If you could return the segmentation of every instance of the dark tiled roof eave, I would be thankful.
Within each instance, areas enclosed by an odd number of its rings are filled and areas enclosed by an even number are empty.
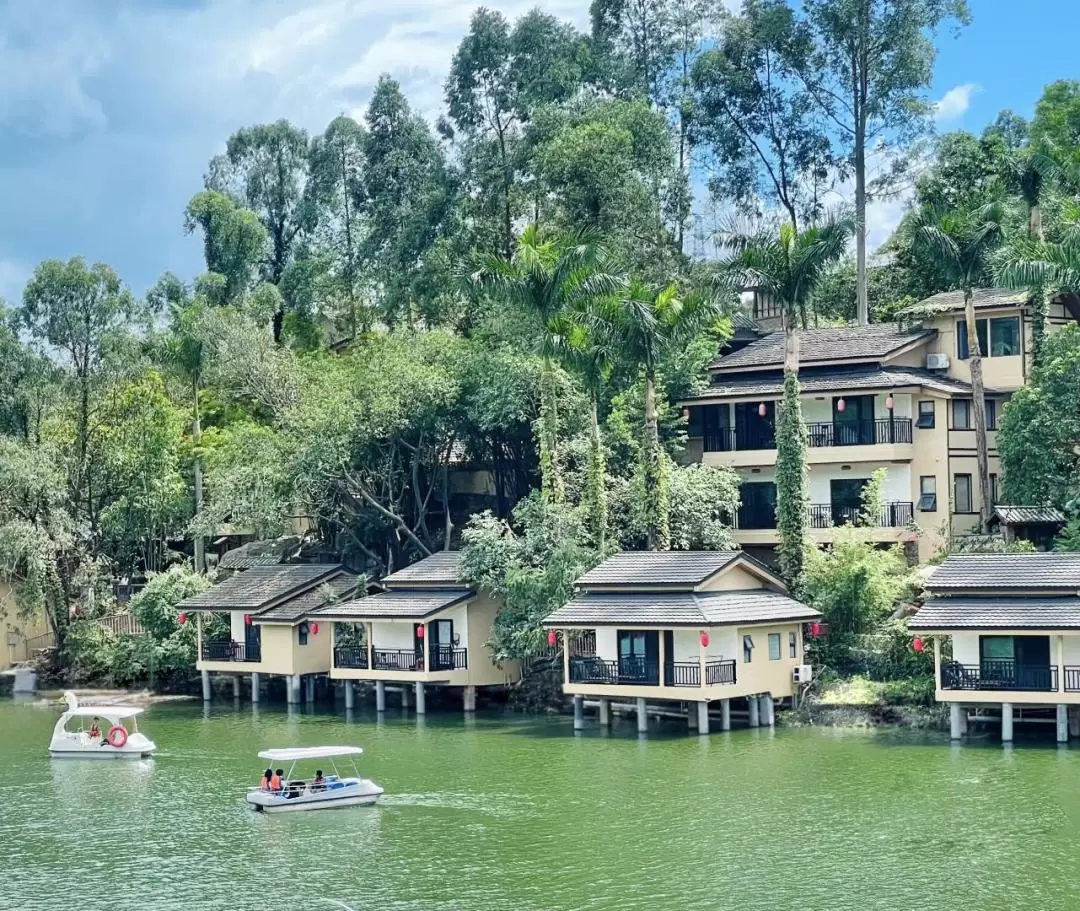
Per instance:
[[[908,625],[912,631],[939,630],[1080,629],[1080,597],[1002,597],[998,596],[974,597],[951,596],[927,600],[919,611],[909,618]]]
[[[464,587],[453,589],[444,588],[434,589],[405,589],[393,590],[346,602],[329,605],[309,612],[308,617],[347,622],[356,622],[365,620],[423,618],[476,598],[476,590]]]
[[[918,368],[871,367],[865,370],[852,371],[800,372],[799,380],[801,392],[807,394],[826,392],[844,392],[848,390],[894,390],[906,387],[924,387],[949,395],[970,396],[972,392],[970,384]],[[783,373],[777,368],[774,376],[756,377],[733,375],[719,377],[717,382],[686,399],[682,404],[692,404],[696,401],[742,396],[756,397],[782,394]],[[994,394],[995,390],[987,389],[987,394]]]
[[[948,312],[962,311],[965,306],[963,290],[941,292],[898,311],[897,316],[922,316]],[[975,309],[983,309],[1027,306],[1030,300],[1030,292],[1005,289],[974,289],[972,297],[972,303]]]
[[[672,627],[740,625],[811,620],[821,616],[819,612],[782,594],[766,589],[700,593],[684,592],[659,593],[639,592],[594,592],[582,594],[544,618],[544,626],[607,626],[621,624],[639,626]]]
[[[741,555],[739,551],[669,551],[663,552],[637,551],[623,551],[612,556],[577,579],[575,585],[582,589],[594,586],[679,585],[691,587],[701,583],[733,562]]]
[[[992,591],[1035,591],[1056,590],[1080,592],[1080,553],[1049,553],[956,554],[951,555],[930,574],[926,581],[926,588],[932,592]]]
[[[836,361],[879,361],[909,346],[928,341],[936,336],[936,330],[920,328],[903,328],[893,323],[858,327],[843,327],[807,330],[800,332],[800,364]],[[772,332],[736,351],[721,357],[712,363],[709,369],[720,372],[777,366],[782,366],[784,359],[784,333]]]
[[[454,585],[460,582],[458,574],[461,551],[443,551],[428,556],[385,577],[381,581],[386,587],[392,587],[398,583],[413,585]]]
[[[355,592],[358,577],[353,573],[343,572],[283,603],[253,614],[253,620],[258,623],[297,623],[313,610],[324,604],[332,603],[328,598],[334,601]]]
[[[340,564],[295,564],[275,566],[255,566],[227,578],[204,591],[181,601],[176,608],[181,611],[219,611],[242,610],[253,613],[299,595],[344,571]]]
[[[1001,505],[994,508],[994,516],[1005,524],[1064,524],[1067,520],[1062,512],[1052,507],[1012,506]]]

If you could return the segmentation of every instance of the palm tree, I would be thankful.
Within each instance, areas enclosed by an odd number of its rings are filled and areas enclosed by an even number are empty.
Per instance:
[[[935,207],[928,207],[914,213],[905,227],[915,258],[946,277],[950,284],[963,291],[975,425],[980,498],[980,516],[983,533],[987,531],[991,513],[984,383],[982,373],[982,352],[979,344],[973,298],[974,288],[982,282],[988,270],[992,255],[1002,242],[1004,209],[999,200],[965,210],[944,211]]]
[[[614,288],[617,281],[611,272],[609,255],[596,232],[586,229],[560,234],[548,234],[531,224],[521,235],[509,260],[491,253],[480,256],[470,277],[471,283],[519,307],[539,323],[535,347],[541,358],[542,370],[540,394],[539,441],[542,495],[550,502],[562,502],[565,492],[559,466],[558,446],[557,375],[554,362],[566,346],[566,316],[571,309]]]
[[[808,305],[825,272],[843,256],[856,228],[855,219],[838,213],[800,232],[788,224],[781,225],[778,231],[762,228],[744,233],[729,231],[720,236],[721,244],[731,252],[730,258],[723,262],[723,269],[739,287],[756,287],[770,295],[780,308],[783,320],[785,343],[783,400],[777,416],[776,436],[777,452],[776,480],[777,500],[777,525],[780,538],[779,553],[782,571],[793,591],[801,587],[807,546],[809,501],[806,482],[806,429],[801,410],[799,380],[799,323],[806,325]]]
[[[638,279],[631,279],[617,292],[601,302],[598,319],[621,357],[642,369],[644,381],[644,435],[642,449],[646,540],[649,550],[667,550],[670,546],[670,533],[666,466],[660,445],[656,393],[658,370],[664,356],[684,345],[715,322],[724,312],[723,302],[718,296],[698,294],[681,296],[676,285],[672,284],[658,291]]]

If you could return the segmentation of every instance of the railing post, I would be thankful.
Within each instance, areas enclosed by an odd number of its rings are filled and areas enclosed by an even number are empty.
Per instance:
[[[1056,636],[1057,644],[1057,655],[1058,677],[1055,688],[1058,693],[1064,693],[1065,678],[1064,663],[1064,639],[1063,635]]]

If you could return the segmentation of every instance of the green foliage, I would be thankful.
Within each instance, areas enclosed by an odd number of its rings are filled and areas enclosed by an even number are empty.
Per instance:
[[[805,570],[808,552],[812,546],[809,531],[809,510],[810,504],[807,480],[806,453],[808,442],[806,426],[802,416],[800,398],[800,388],[797,373],[785,371],[783,396],[777,412],[776,430],[777,459],[775,472],[777,496],[776,518],[779,541],[778,548],[781,570],[790,588],[798,596],[803,590]]]
[[[1061,552],[1080,552],[1080,517],[1073,517],[1068,522],[1056,538],[1054,542],[1054,550]]]
[[[223,281],[210,299],[215,304],[232,304],[248,290],[255,272],[265,258],[268,242],[268,232],[253,212],[243,208],[230,196],[213,190],[204,190],[195,195],[189,203],[185,212],[185,229],[189,234],[197,229],[202,231],[204,242],[204,258],[208,272],[220,277]]]
[[[870,480],[866,483],[860,493],[860,510],[856,524],[868,527],[877,527],[884,509],[884,487],[889,471],[885,468],[878,468],[872,472]]]

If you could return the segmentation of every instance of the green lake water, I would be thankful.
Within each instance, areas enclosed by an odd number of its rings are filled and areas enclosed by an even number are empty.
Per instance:
[[[140,763],[49,760],[46,747],[57,712],[1,701],[0,706],[0,908],[15,911],[166,909],[241,911],[349,907],[357,911],[563,911],[737,909],[1043,911],[1080,908],[1080,754],[1042,741],[1005,749],[988,741],[953,747],[938,737],[816,729],[744,730],[698,738],[668,726],[639,741],[629,720],[602,736],[592,720],[585,736],[574,736],[566,719],[431,714],[421,722],[392,711],[380,722],[372,714],[222,706],[152,706],[140,726],[159,744],[158,758]],[[325,744],[359,744],[366,748],[361,770],[387,790],[380,806],[272,816],[249,811],[241,795],[260,773],[259,748]]]

